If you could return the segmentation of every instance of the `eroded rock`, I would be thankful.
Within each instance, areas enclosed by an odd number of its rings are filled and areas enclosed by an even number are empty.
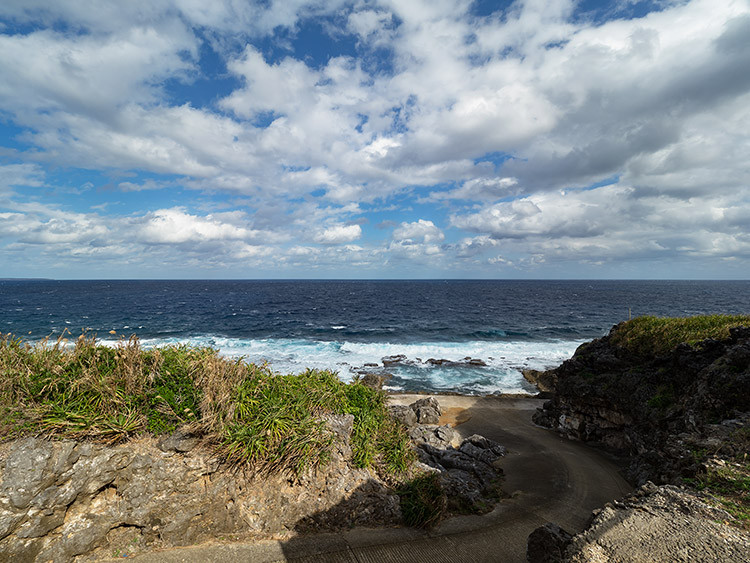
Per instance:
[[[116,550],[125,555],[141,549],[187,545],[224,535],[247,539],[283,534],[293,529],[344,527],[357,524],[371,525],[396,524],[401,520],[398,498],[370,471],[350,467],[352,414],[326,417],[324,422],[335,439],[331,462],[327,466],[305,472],[295,479],[282,474],[261,476],[225,467],[207,452],[195,447],[190,436],[177,434],[160,441],[149,437],[115,446],[29,438],[5,444],[0,471],[0,561],[69,561],[79,556],[93,557],[110,555]]]

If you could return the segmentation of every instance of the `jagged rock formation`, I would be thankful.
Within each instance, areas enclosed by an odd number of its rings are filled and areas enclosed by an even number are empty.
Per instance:
[[[682,477],[691,476],[699,469],[692,451],[705,450],[731,457],[742,452],[734,452],[739,442],[732,437],[750,421],[750,328],[732,328],[730,338],[722,341],[709,340],[694,346],[683,344],[663,356],[642,356],[612,342],[619,325],[607,336],[580,346],[573,357],[554,370],[534,377],[555,388],[555,395],[534,418],[535,423],[554,428],[568,437],[599,444],[630,458],[629,474],[635,482],[675,483]]]
[[[634,482],[644,485],[632,495],[595,512],[588,528],[573,538],[552,524],[539,528],[529,536],[527,558],[534,563],[562,562],[709,561],[748,561],[750,537],[731,515],[693,492],[673,486],[700,475],[745,465],[750,439],[750,328],[733,328],[727,340],[706,340],[695,345],[682,344],[664,354],[640,353],[637,348],[617,345],[617,326],[605,337],[580,346],[572,358],[549,372],[525,374],[529,380],[555,393],[534,416],[535,423],[553,428],[567,437],[605,446],[629,459],[628,474]]]
[[[352,426],[351,415],[331,416],[328,425],[338,438],[330,463],[319,470],[306,472],[298,478],[281,475],[252,475],[221,466],[207,451],[189,450],[189,437],[179,435],[169,440],[140,439],[116,446],[29,438],[5,444],[0,454],[0,561],[70,561],[81,555],[92,557],[134,552],[141,548],[188,545],[219,536],[243,538],[276,536],[294,530],[326,528],[357,525],[396,524],[400,521],[399,498],[368,470],[353,468],[347,463],[351,456],[349,441]]]
[[[53,561],[80,561],[162,547],[189,545],[219,537],[238,539],[278,537],[292,533],[346,528],[356,525],[398,525],[401,521],[400,499],[390,487],[371,471],[350,466],[353,415],[330,415],[323,418],[335,439],[331,460],[326,466],[298,475],[256,475],[222,465],[208,452],[199,448],[195,437],[180,431],[160,439],[143,438],[114,446],[90,443],[29,438],[16,440],[0,446],[0,562]],[[409,427],[415,447],[426,464],[418,464],[422,471],[439,471],[449,499],[458,505],[483,506],[497,496],[492,488],[499,474],[491,463],[505,452],[501,446],[476,435],[459,444],[451,427],[417,423],[417,419],[438,421],[441,409],[434,398],[425,398],[407,408],[411,415],[402,417]]]
[[[658,486],[648,483],[628,497],[607,505],[595,513],[589,527],[582,533],[572,537],[555,525],[549,524],[534,531],[529,537],[527,548],[527,560],[533,563],[563,562],[568,563],[601,562],[619,563],[649,561],[704,561],[734,563],[747,560],[750,553],[750,536],[724,523],[730,517],[727,513],[708,504],[693,493],[670,486]]]
[[[389,407],[391,414],[408,427],[410,437],[415,446],[421,469],[439,474],[441,484],[446,494],[449,510],[459,512],[484,512],[490,509],[498,500],[500,493],[499,482],[503,472],[496,462],[506,454],[506,449],[501,445],[480,435],[473,435],[461,441],[452,428],[447,425],[439,425],[441,409],[437,400],[431,396],[419,400],[408,406],[396,405]]]

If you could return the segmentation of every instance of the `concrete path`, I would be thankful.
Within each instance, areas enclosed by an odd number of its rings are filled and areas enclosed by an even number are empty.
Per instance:
[[[598,451],[560,437],[556,433],[533,425],[530,417],[543,401],[529,398],[480,398],[461,396],[437,396],[444,411],[444,421],[453,423],[462,437],[477,433],[497,441],[509,448],[503,463],[505,474],[504,489],[510,496],[487,515],[453,517],[430,532],[407,529],[354,529],[346,532],[300,537],[287,541],[261,541],[248,544],[212,544],[146,553],[130,559],[143,563],[212,562],[344,562],[359,563],[418,562],[433,563],[525,561],[526,537],[537,527],[551,520],[573,534],[585,527],[592,510],[628,493],[632,489],[619,474],[618,467]],[[409,404],[421,396],[396,395],[391,398],[392,403]]]

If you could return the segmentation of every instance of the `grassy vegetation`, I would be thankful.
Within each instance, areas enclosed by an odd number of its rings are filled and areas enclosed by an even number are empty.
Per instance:
[[[446,512],[447,504],[446,495],[440,483],[439,474],[429,473],[418,477],[401,486],[397,491],[400,497],[400,502],[404,523],[409,526],[424,528],[432,528],[442,520]]]
[[[345,385],[332,372],[310,370],[298,375],[275,375],[266,367],[220,357],[215,349],[180,346],[143,350],[136,338],[121,340],[116,347],[105,347],[84,336],[69,344],[65,339],[33,345],[8,335],[0,335],[0,434],[6,439],[28,434],[41,434],[80,439],[93,439],[116,443],[137,435],[170,433],[179,427],[199,436],[228,462],[247,465],[259,471],[299,471],[328,461],[333,438],[321,417],[328,414],[353,414],[355,423],[352,435],[353,462],[360,467],[372,467],[386,475],[394,476],[406,472],[414,456],[405,430],[387,415],[384,393],[356,383]]]
[[[710,339],[724,339],[729,337],[729,329],[738,326],[750,326],[750,315],[705,315],[701,316],[678,318],[665,318],[650,316],[638,317],[626,322],[615,331],[612,337],[613,343],[643,355],[662,354],[669,352],[679,344],[686,343],[693,345],[703,340]]]
[[[709,464],[704,472],[694,479],[690,480],[692,485],[716,498],[720,505],[735,518],[741,527],[750,530],[750,463],[746,461],[738,463],[726,462],[722,465]]]

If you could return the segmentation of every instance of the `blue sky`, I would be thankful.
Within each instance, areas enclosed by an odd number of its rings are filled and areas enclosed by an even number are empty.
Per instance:
[[[750,2],[746,0],[515,0],[343,1],[267,0],[262,2],[185,0],[128,2],[7,0],[0,4],[0,277],[129,278],[748,278],[750,266]]]

